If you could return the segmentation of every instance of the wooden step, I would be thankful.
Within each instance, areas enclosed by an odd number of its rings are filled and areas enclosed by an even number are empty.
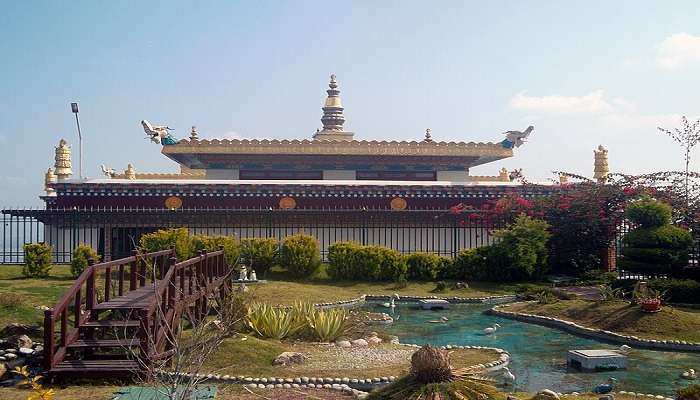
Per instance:
[[[139,339],[79,339],[73,343],[68,346],[68,348],[96,348],[119,347],[130,347],[139,346],[140,344]]]
[[[88,321],[82,324],[81,327],[90,328],[109,328],[132,327],[140,327],[140,320],[101,320],[99,321]]]
[[[57,377],[92,378],[102,378],[106,376],[115,377],[129,377],[141,373],[142,370],[138,362],[130,360],[67,360],[58,364],[49,371],[49,375]]]

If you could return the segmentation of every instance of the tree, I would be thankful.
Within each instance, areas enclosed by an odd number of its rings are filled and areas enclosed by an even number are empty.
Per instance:
[[[686,116],[682,116],[682,129],[674,128],[673,131],[659,127],[657,129],[671,137],[675,141],[680,144],[684,151],[685,171],[685,196],[687,202],[689,198],[689,169],[690,155],[692,148],[700,142],[700,118],[693,123],[689,122]]]

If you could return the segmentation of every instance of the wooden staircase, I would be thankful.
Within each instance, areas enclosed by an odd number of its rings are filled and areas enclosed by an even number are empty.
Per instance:
[[[88,267],[78,278],[61,300],[51,309],[44,311],[44,367],[50,377],[94,377],[105,378],[129,376],[147,371],[153,360],[170,357],[173,351],[168,336],[173,334],[185,309],[194,310],[195,320],[205,318],[206,304],[213,295],[225,296],[230,289],[230,266],[226,266],[223,249],[208,253],[201,252],[194,258],[178,263],[173,248],[98,264],[91,261]]]

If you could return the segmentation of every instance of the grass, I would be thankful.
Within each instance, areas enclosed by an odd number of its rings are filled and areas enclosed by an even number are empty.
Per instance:
[[[648,339],[677,340],[700,342],[700,309],[664,306],[660,312],[651,314],[642,312],[638,306],[630,306],[627,302],[617,301],[599,302],[577,299],[575,300],[561,300],[552,304],[545,304],[531,303],[510,305],[507,309],[513,311],[522,312],[558,318],[575,322],[588,327],[607,330]]]
[[[11,323],[21,323],[37,325],[41,325],[44,312],[35,308],[39,306],[46,306],[51,307],[65,292],[73,284],[73,279],[70,273],[70,265],[55,265],[52,269],[49,277],[40,279],[26,279],[21,275],[22,265],[17,265],[0,266],[0,293],[10,293],[19,297],[20,303],[8,304],[0,297],[0,328]]]
[[[350,350],[338,348],[332,345],[321,345],[299,342],[282,342],[270,340],[263,340],[248,336],[240,336],[228,339],[206,364],[206,370],[213,373],[259,377],[294,377],[305,376],[328,377],[369,378],[393,375],[400,376],[409,372],[410,354],[401,359],[384,362],[376,362],[359,352],[354,359],[339,361],[338,353],[351,354]],[[497,360],[499,354],[490,350],[472,349],[454,350],[451,356],[452,362],[456,367],[464,367]],[[285,367],[272,365],[273,358],[285,351],[298,352],[307,355],[307,360],[304,364]],[[413,351],[413,349],[391,344],[383,344],[369,349],[378,349],[383,352],[389,352],[394,350]]]

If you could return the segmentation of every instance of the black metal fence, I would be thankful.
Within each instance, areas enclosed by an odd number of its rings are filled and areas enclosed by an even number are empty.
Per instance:
[[[255,237],[274,237],[280,240],[287,236],[302,232],[316,237],[319,241],[322,257],[326,258],[328,246],[338,241],[355,241],[362,244],[375,244],[393,248],[403,253],[424,251],[454,257],[459,251],[492,243],[493,230],[506,226],[506,218],[485,218],[485,214],[477,211],[467,214],[454,215],[447,210],[354,210],[338,209],[316,210],[243,209],[187,209],[175,210],[153,209],[65,209],[47,210],[17,209],[2,211],[2,228],[0,264],[15,264],[24,262],[23,244],[28,243],[45,242],[52,246],[54,263],[67,263],[71,260],[73,248],[82,243],[89,244],[105,259],[118,258],[130,255],[143,234],[165,228],[184,227],[197,234],[216,235],[234,235],[240,238]]]

